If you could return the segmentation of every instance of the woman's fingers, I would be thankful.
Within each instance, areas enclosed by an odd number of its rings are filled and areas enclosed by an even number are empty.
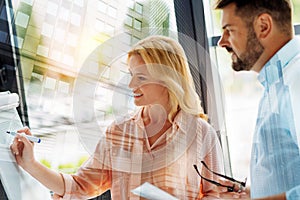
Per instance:
[[[249,195],[244,191],[242,192],[228,192],[228,191],[227,187],[219,186],[215,186],[215,188],[214,190],[219,194],[219,198],[222,199],[250,199]],[[233,186],[234,187],[237,185],[228,180],[225,180],[221,179],[217,181],[223,185],[231,187]]]
[[[12,152],[15,156],[17,163],[22,166],[27,163],[31,162],[34,158],[33,157],[33,142],[30,141],[25,137],[25,133],[21,133],[21,134],[18,133],[15,137],[12,144],[11,144],[10,148]]]
[[[29,128],[25,126],[26,127],[22,127],[24,128],[18,130],[17,132],[20,133],[25,133],[27,135],[32,135],[32,134]]]
[[[10,146],[11,152],[15,155],[19,155],[20,149],[22,152],[23,146],[23,142],[22,144],[17,136],[16,135],[11,145]]]
[[[16,135],[14,139],[12,145],[11,143],[10,148],[12,152],[14,155],[18,155],[23,151],[24,147],[24,146],[33,145],[33,143],[28,140],[24,135],[32,135],[30,129],[27,127],[23,127],[23,128],[18,130]]]

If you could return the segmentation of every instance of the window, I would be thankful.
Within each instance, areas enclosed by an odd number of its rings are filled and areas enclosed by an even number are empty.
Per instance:
[[[47,24],[49,23],[44,23],[42,29],[41,34],[45,35],[46,36],[51,38],[53,33],[54,28],[53,25]]]
[[[23,0],[21,1],[31,6],[33,5],[33,0]]]
[[[123,42],[128,45],[132,44],[131,43],[131,35],[129,34],[124,34],[124,38],[123,36],[122,41]],[[126,63],[126,62],[125,61],[125,63]]]
[[[7,21],[6,16],[6,10],[4,6],[3,6],[0,13],[0,19]]]
[[[67,9],[63,7],[61,7],[60,10],[59,15],[60,19],[62,19],[64,21],[69,21],[70,13],[71,12]]]
[[[95,28],[97,30],[95,31],[102,32],[104,31],[104,27],[105,25],[104,21],[97,19],[96,20]]]
[[[7,38],[8,34],[6,32],[2,31],[0,31],[0,42],[5,43],[6,43]]]
[[[23,38],[16,36],[14,36],[15,44],[14,42],[15,47],[20,48],[22,48],[24,40]]]
[[[107,8],[107,4],[103,3],[105,2],[99,1],[98,0],[98,4],[97,8],[98,6],[98,11],[103,12],[101,13],[106,13]]]
[[[24,28],[27,28],[29,20],[29,16],[28,15],[21,12],[18,12],[16,18],[15,24],[20,26]]]
[[[87,106],[94,106],[95,110],[82,114],[82,122],[86,123],[96,118],[98,124],[104,124],[114,119],[112,104],[116,85],[123,77],[128,75],[126,71],[126,59],[123,55],[131,46],[144,37],[154,33],[150,31],[141,31],[143,27],[149,26],[171,28],[163,34],[169,35],[173,31],[172,37],[176,39],[177,35],[176,19],[173,2],[168,0],[159,0],[160,4],[154,5],[147,1],[123,0],[96,0],[95,2],[82,0],[19,0],[31,6],[27,14],[23,13],[17,3],[13,3],[12,12],[16,14],[14,20],[19,29],[16,36],[20,50],[20,56],[27,59],[20,59],[22,69],[25,92],[28,109],[30,126],[33,132],[42,136],[47,145],[44,149],[38,147],[36,153],[37,159],[50,163],[52,168],[58,171],[71,171],[77,168],[59,168],[66,160],[69,167],[75,164],[82,158],[89,155],[89,149],[95,146],[83,144],[81,139],[82,135],[77,132],[73,114],[75,109],[81,109],[85,110]],[[89,96],[88,103],[84,101],[77,108],[73,101],[78,93],[84,96],[88,88],[80,89],[75,80],[80,76],[85,76],[91,83],[92,87],[96,84],[93,95]],[[23,39],[29,36],[36,41],[30,44],[34,50],[28,57],[28,51],[24,48],[29,40]],[[123,109],[132,108],[133,100],[126,102],[124,98],[119,106]],[[0,36],[0,41],[6,40],[9,35],[1,29]],[[105,50],[98,54],[95,50],[100,47]],[[2,8],[1,18],[7,11]],[[67,150],[70,146],[74,147],[71,152]],[[118,42],[112,44],[108,43],[115,40]],[[111,63],[116,59],[115,66]],[[29,24],[34,28],[28,29]],[[118,34],[123,35],[119,38]],[[119,54],[122,54],[122,59]]]
[[[42,45],[38,45],[37,52],[38,55],[41,55],[47,57],[49,53],[49,47],[44,46]]]
[[[58,50],[52,50],[50,54],[50,58],[56,61],[60,61],[61,59],[62,52]]]
[[[132,9],[133,10],[134,9],[135,1],[136,0],[129,0],[131,1],[127,1],[127,4],[128,8]]]
[[[79,6],[82,7],[84,6],[84,0],[74,0],[74,3]]]
[[[143,14],[143,5],[139,3],[136,3],[135,6],[135,11],[140,14]]]
[[[58,92],[66,94],[68,94],[70,90],[70,84],[68,82],[60,81],[59,80],[58,87]]]
[[[228,138],[230,157],[233,176],[241,178],[248,176],[249,178],[249,171],[251,151],[252,136],[254,131],[259,101],[262,94],[262,87],[257,78],[257,74],[253,72],[234,72],[231,67],[231,60],[230,56],[226,50],[217,46],[218,37],[221,33],[220,18],[220,11],[210,9],[213,7],[212,2],[203,1],[207,12],[205,16],[207,26],[208,36],[210,39],[214,38],[216,42],[212,42],[213,44],[210,49],[212,63],[215,63],[216,70],[220,79],[224,94],[223,104],[225,113],[224,122],[226,129],[221,130],[223,134],[227,134]],[[294,7],[294,23],[300,22],[300,17],[299,12],[295,12],[300,8],[300,2],[296,0],[293,0]]]
[[[47,89],[54,90],[56,87],[56,80],[50,77],[46,77],[45,83],[44,87]]]
[[[135,44],[141,39],[135,36],[132,36],[132,41],[131,39],[132,43],[133,44]]]
[[[117,16],[117,9],[113,7],[109,6],[108,7],[108,11],[107,12],[109,16],[116,18]]]
[[[124,22],[125,24],[131,27],[132,27],[133,22],[133,18],[131,16],[127,15],[126,16]]]
[[[142,22],[136,19],[134,19],[134,21],[133,25],[134,29],[141,31],[142,27]]]
[[[35,80],[35,79],[41,82],[43,81],[43,76],[40,74],[33,72],[32,75],[32,79],[30,80]]]
[[[292,0],[294,11],[293,9],[294,14],[293,18],[294,24],[300,24],[300,1],[296,0]]]
[[[54,16],[56,16],[58,11],[58,5],[50,1],[48,1],[47,10],[46,12],[49,14],[50,14]]]
[[[63,61],[62,62],[67,65],[69,66],[73,66],[74,62],[74,60],[73,56],[69,55],[64,55],[63,57]]]
[[[230,56],[225,49],[217,46],[210,46],[210,57],[212,61],[212,66],[215,70],[213,71],[216,73],[215,77],[219,77],[219,86],[214,88],[216,88],[216,94],[224,94],[223,98],[217,99],[217,104],[220,104],[221,113],[224,113],[223,126],[220,131],[221,135],[228,138],[228,145],[230,157],[230,169],[234,177],[240,178],[249,177],[249,172],[251,148],[251,137],[254,130],[258,105],[261,89],[258,85],[256,80],[256,76],[254,73],[244,72],[234,72],[231,67],[231,60]],[[208,38],[212,38],[216,34],[221,34],[220,21],[220,12],[212,9],[213,5],[206,2],[206,9],[205,18],[211,23],[207,23]]]
[[[109,24],[105,24],[105,32],[109,34],[113,34],[115,29],[114,26],[113,26]]]
[[[65,38],[65,30],[58,28],[57,28],[54,33],[54,39],[55,39],[60,42],[64,42]]]
[[[41,86],[37,91],[43,100],[38,103],[41,107],[40,113],[43,114],[44,102],[51,108],[49,100],[44,98],[46,96],[61,102],[61,99],[56,99],[57,93],[69,94],[65,91],[70,91],[69,98],[72,98],[72,89],[69,82],[61,79],[63,77],[67,79],[76,79],[78,74],[82,69],[88,56],[91,55],[93,64],[90,70],[92,72],[98,72],[103,77],[89,77],[93,80],[103,78],[109,81],[112,76],[125,76],[124,71],[117,71],[117,66],[113,69],[108,67],[104,69],[100,66],[110,66],[110,61],[116,57],[115,53],[120,49],[125,49],[147,35],[154,32],[141,32],[142,28],[148,26],[169,28],[172,27],[172,31],[176,32],[176,19],[174,8],[173,1],[164,0],[160,0],[158,5],[154,5],[145,1],[125,0],[97,0],[95,5],[89,1],[79,0],[35,0],[22,0],[18,1],[14,1],[11,13],[15,13],[14,19],[16,24],[22,28],[22,33],[26,36],[16,35],[18,44],[21,49],[20,54],[27,59],[21,59],[21,66],[24,66],[24,80],[25,88],[29,87],[28,79]],[[101,58],[99,55],[92,55],[96,47],[115,37],[117,33],[128,31],[128,26],[133,29],[131,33],[126,33],[125,40],[116,48],[108,47]],[[34,115],[29,117],[32,122],[32,130],[45,133],[50,129],[56,129],[45,122],[37,122],[37,117]],[[37,49],[29,57],[23,46],[27,40],[21,39],[29,35],[38,42],[31,44],[33,49]],[[18,7],[18,2],[22,2],[31,7],[27,14],[20,12],[22,8]],[[120,63],[120,69],[124,70],[126,62],[122,61]],[[9,34],[1,33],[1,38],[6,38]],[[7,11],[3,8],[1,10],[1,17]],[[55,124],[57,121],[54,116],[51,124]],[[28,29],[29,21],[34,29]],[[27,101],[35,101],[29,96]],[[128,5],[128,8],[123,7],[118,5]],[[101,37],[101,40],[96,40],[95,37]],[[112,117],[107,114],[104,118]],[[106,34],[98,34],[103,31]],[[177,38],[176,33],[172,37]],[[68,51],[71,47],[74,51]],[[106,97],[109,101],[110,96]],[[168,31],[163,34],[169,34]],[[89,73],[90,76],[95,74]],[[95,33],[95,29],[99,32]],[[101,113],[109,113],[109,111]],[[53,109],[52,112],[55,116]]]
[[[78,43],[78,39],[77,35],[73,34],[74,33],[69,33],[67,37],[67,44],[73,47],[75,47]]]
[[[81,16],[80,15],[76,13],[72,13],[71,16],[71,22],[73,25],[80,26],[81,22]]]

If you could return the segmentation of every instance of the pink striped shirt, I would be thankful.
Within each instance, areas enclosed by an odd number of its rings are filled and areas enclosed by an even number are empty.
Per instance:
[[[198,117],[188,114],[183,111],[178,112],[171,127],[151,146],[149,144],[143,121],[141,117],[142,108],[136,113],[120,121],[122,122],[115,122],[109,126],[104,137],[98,143],[93,155],[83,164],[75,175],[62,174],[65,184],[65,193],[62,199],[85,199],[97,196],[110,189],[111,191],[112,199],[123,200],[127,199],[138,200],[143,199],[130,191],[147,181],[181,200],[190,199],[201,199],[203,196],[212,196],[212,185],[199,177],[193,167],[196,163],[204,176],[217,181],[219,179],[207,171],[201,168],[201,160],[204,160],[209,167],[217,172],[223,173],[223,164],[221,148],[218,138],[213,128],[205,121]]]

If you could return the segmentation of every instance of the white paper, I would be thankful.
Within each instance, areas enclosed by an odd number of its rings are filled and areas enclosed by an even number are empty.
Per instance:
[[[0,110],[3,110],[17,107],[19,104],[19,98],[18,94],[14,93],[6,92],[0,92]]]
[[[178,199],[164,191],[153,185],[147,182],[145,182],[145,183],[138,187],[130,191],[134,194],[143,197],[147,199],[156,200],[167,200],[165,199],[172,200],[178,200]]]
[[[18,114],[16,108],[19,104],[19,96],[15,93],[11,93],[9,91],[5,92],[0,92],[0,144],[5,146],[9,146],[14,137],[11,136],[6,133],[6,131],[15,131],[23,127],[22,123]]]

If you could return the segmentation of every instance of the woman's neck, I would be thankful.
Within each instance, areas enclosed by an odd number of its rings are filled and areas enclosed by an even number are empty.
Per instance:
[[[142,114],[142,118],[144,123],[146,132],[149,139],[149,142],[151,146],[164,132],[170,128],[172,124],[171,123],[168,119],[168,113],[162,106],[156,105],[152,105],[144,107]]]
[[[144,125],[148,125],[149,123],[154,124],[160,123],[168,121],[168,115],[169,113],[163,106],[159,105],[150,105],[143,108],[142,116],[144,123],[147,123]]]

